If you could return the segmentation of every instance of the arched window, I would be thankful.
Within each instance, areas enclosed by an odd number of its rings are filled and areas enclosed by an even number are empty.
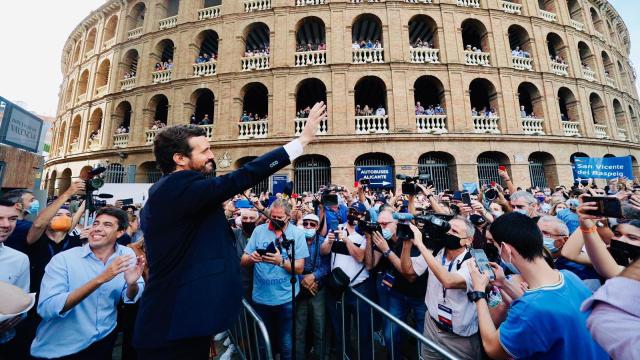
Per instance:
[[[71,123],[69,138],[69,145],[68,152],[76,152],[80,150],[79,143],[80,132],[82,120],[80,115],[76,115],[73,119]],[[62,142],[59,143],[62,145]]]
[[[103,49],[113,45],[115,42],[115,38],[117,29],[118,21],[118,16],[113,14],[107,21],[104,28],[103,39]]]
[[[99,108],[94,111],[89,119],[88,127],[87,140],[87,144],[91,150],[96,150],[100,147],[101,143],[102,135],[102,129],[103,113],[102,109]]]
[[[149,129],[155,126],[158,127],[160,122],[166,126],[168,119],[168,115],[169,103],[168,99],[165,95],[159,94],[151,98],[147,110],[148,108],[147,114],[152,114],[147,120],[146,118]]]
[[[614,83],[615,75],[615,66],[611,59],[606,51],[602,51],[601,54],[604,67],[604,74],[606,83],[611,86],[615,86],[615,81]]]
[[[257,184],[252,188],[252,192],[258,195],[263,192],[265,193],[269,192],[270,188],[270,176],[259,183]],[[249,157],[244,157],[237,160],[236,163],[236,168],[240,168],[245,165],[251,161],[256,159],[258,157],[254,156],[247,156]]]
[[[603,23],[598,13],[594,8],[590,8],[591,19],[595,29],[600,35],[603,35],[604,33]]]
[[[377,171],[386,171],[390,169],[392,181],[386,181],[383,179],[370,178],[370,188],[376,188],[395,189],[395,168],[394,170],[395,163],[394,159],[389,155],[384,153],[367,153],[358,157],[355,162],[355,181],[358,181],[357,174],[365,172],[367,170],[374,173]]]
[[[500,133],[498,106],[498,95],[495,86],[489,80],[482,78],[477,78],[470,83],[469,90],[471,110],[471,114],[474,126],[474,132],[479,133]]]
[[[161,30],[167,28],[175,26],[168,26],[163,20],[173,17],[178,15],[180,2],[179,0],[160,0],[156,8],[157,10],[157,18],[160,19],[159,25]]]
[[[89,72],[86,68],[81,74],[78,83],[78,96],[83,95],[87,93],[88,84],[89,80]]]
[[[531,39],[527,31],[522,27],[518,25],[513,25],[509,27],[508,32],[511,54],[512,64],[513,68],[520,70],[526,70],[533,71],[533,49],[534,47]]]
[[[116,130],[116,133],[129,133],[130,131],[131,122],[132,108],[131,104],[127,101],[122,101],[116,108],[114,121],[116,122],[113,125]]]
[[[355,88],[355,123],[356,133],[360,134],[379,133],[389,133],[389,125],[387,109],[387,94],[386,85],[382,79],[374,76],[366,76],[357,81]]]
[[[591,113],[593,122],[595,124],[606,125],[606,109],[604,104],[600,96],[596,93],[592,93],[589,98],[590,104]]]
[[[300,134],[306,123],[306,118],[308,117],[310,109],[318,102],[322,101],[327,104],[326,87],[322,81],[316,78],[308,78],[299,83],[296,90],[296,111],[295,132],[296,136]],[[318,134],[327,134],[327,123],[325,119],[320,125],[318,132]]]
[[[484,24],[480,21],[476,19],[468,19],[462,22],[461,29],[465,58],[465,64],[479,66],[490,66],[490,45],[489,34]]]
[[[105,183],[126,183],[125,179],[127,174],[123,165],[117,163],[113,163],[106,166],[106,170],[104,173],[104,177]]]
[[[316,193],[321,186],[331,184],[331,166],[330,162],[326,157],[318,155],[309,155],[299,158],[294,165],[294,178],[295,192],[299,194],[305,192]]]
[[[269,111],[268,106],[268,90],[266,86],[261,83],[254,82],[246,85],[243,90],[242,101],[242,105],[243,113],[241,117],[241,122],[250,121],[255,121],[267,119]],[[248,118],[243,117],[247,114]]]
[[[493,182],[506,186],[505,185],[498,173],[499,167],[504,166],[507,172],[510,172],[510,164],[509,157],[500,152],[484,152],[477,157],[477,167],[479,182],[481,186],[485,185],[489,185]]]
[[[131,39],[138,36],[142,35],[142,30],[146,13],[146,7],[144,2],[138,2],[132,9],[130,13],[127,18],[127,24],[128,38]]]
[[[326,50],[326,43],[325,24],[319,17],[306,17],[299,21],[296,27],[296,52],[304,52],[321,51]],[[316,63],[309,64],[310,65],[320,65]]]
[[[538,0],[538,5],[541,10],[553,13],[556,13],[555,2],[555,0]]]
[[[126,52],[123,61],[123,67],[122,71],[123,75],[123,78],[135,78],[137,75],[137,71],[139,59],[139,55],[137,49],[131,49]]]
[[[532,187],[537,187],[541,188],[550,187],[558,185],[558,178],[555,159],[551,154],[544,152],[534,152],[529,157],[529,169],[531,184]]]
[[[523,129],[525,134],[531,134],[544,135],[544,126],[543,121],[544,117],[544,100],[540,92],[534,84],[527,82],[523,82],[518,88],[518,94],[520,107],[519,111]]]
[[[584,24],[584,20],[583,15],[582,8],[579,0],[568,0],[567,3],[568,8],[571,19],[578,22],[582,24]]]
[[[72,171],[68,168],[67,168],[65,169],[64,169],[60,177],[58,186],[59,188],[59,194],[63,193],[68,189],[71,184]]]
[[[568,66],[569,56],[567,47],[565,45],[563,40],[558,34],[550,32],[546,37],[547,47],[549,55],[552,65],[552,71],[558,75],[564,76],[568,76],[569,72]]]
[[[243,39],[245,51],[241,59],[241,70],[243,71],[264,70],[269,68],[270,42],[270,29],[266,24],[260,22],[250,24],[245,30]]]
[[[625,141],[629,139],[628,131],[626,121],[626,114],[623,107],[618,99],[613,99],[613,107],[615,115],[616,123],[618,134],[619,139]]]
[[[409,22],[409,41],[411,62],[416,63],[439,63],[439,50],[440,46],[439,41],[436,22],[431,17],[424,15],[415,15]]]
[[[580,111],[578,102],[572,91],[565,87],[561,87],[558,92],[558,103],[565,136],[580,136],[579,124],[580,118]]]
[[[447,106],[445,98],[445,92],[443,84],[437,77],[426,75],[418,78],[414,84],[414,99],[417,131],[420,133],[436,133],[438,134],[447,132]]]
[[[447,190],[458,189],[455,185],[456,173],[456,167],[455,160],[452,155],[442,152],[430,152],[421,155],[418,161],[418,169],[420,175],[430,175],[430,181],[433,181],[434,187],[437,192],[441,192]],[[453,183],[451,180],[451,174],[453,174]]]
[[[102,62],[98,68],[95,79],[95,83],[96,87],[95,92],[97,96],[101,96],[106,95],[108,85],[110,69],[110,61],[107,59]]]
[[[210,89],[197,89],[191,96],[191,102],[189,105],[194,108],[189,122],[194,125],[214,125],[214,117],[215,95]]]
[[[219,37],[216,31],[210,30],[203,31],[196,37],[195,42],[196,53],[194,55],[195,58],[194,63],[194,76],[208,76],[215,75],[216,71],[216,63],[218,59],[218,51]]]
[[[175,47],[173,41],[169,39],[164,39],[157,44],[155,48],[155,52],[151,55],[156,62],[154,65],[154,71],[158,71],[171,70],[174,65],[173,60]]]
[[[47,193],[48,197],[52,197],[55,195],[55,191],[57,176],[57,171],[53,170],[50,175],[49,180],[48,178]]]
[[[592,81],[595,79],[596,59],[588,45],[584,42],[580,41],[578,44],[579,53],[581,61],[582,73],[583,77],[587,79]]]
[[[75,86],[75,83],[73,79],[72,78],[69,82],[65,95],[65,104],[69,105],[72,102],[73,90]]]
[[[86,39],[85,48],[85,53],[88,57],[90,52],[95,51],[95,44],[97,31],[94,27],[89,32]]]
[[[362,14],[355,19],[352,25],[352,63],[356,64],[375,63],[384,63],[384,45],[382,27],[382,23],[378,17],[372,14]]]

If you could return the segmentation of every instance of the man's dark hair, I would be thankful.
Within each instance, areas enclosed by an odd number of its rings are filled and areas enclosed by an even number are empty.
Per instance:
[[[527,216],[516,212],[512,212],[499,217],[491,224],[491,233],[495,241],[499,244],[504,242],[514,247],[522,257],[528,261],[532,261],[538,257],[543,257],[543,236],[535,221]]]
[[[10,200],[6,199],[3,197],[1,198],[0,199],[0,206],[7,207],[14,207],[15,203]]]
[[[157,133],[154,142],[154,153],[156,160],[156,164],[163,174],[168,174],[176,170],[176,165],[173,159],[173,155],[177,153],[190,157],[192,150],[188,142],[191,137],[207,136],[205,132],[201,127],[194,125],[178,125],[165,128]]]
[[[116,218],[118,222],[118,231],[121,231],[127,229],[129,225],[128,214],[124,211],[115,207],[111,206],[107,206],[99,209],[96,213],[95,219],[96,218],[101,215],[106,215],[111,216]]]
[[[22,204],[23,202],[22,196],[25,194],[32,194],[34,193],[30,190],[24,189],[16,189],[9,191],[2,195],[1,199],[9,201],[15,204],[19,203]]]

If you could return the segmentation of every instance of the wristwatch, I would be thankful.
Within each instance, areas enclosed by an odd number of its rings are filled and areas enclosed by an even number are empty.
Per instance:
[[[284,268],[285,262],[284,258],[282,258],[281,263],[278,265],[283,268]]]
[[[470,302],[474,302],[474,303],[481,299],[486,299],[487,296],[485,292],[477,291],[471,291],[467,293],[467,296]]]
[[[388,251],[383,252],[383,256],[386,258],[388,258],[391,253],[391,249],[386,250]]]

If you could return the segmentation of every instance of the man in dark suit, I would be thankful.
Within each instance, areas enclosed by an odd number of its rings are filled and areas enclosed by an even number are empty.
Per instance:
[[[303,147],[314,140],[318,125],[326,115],[326,107],[322,102],[315,105],[299,138],[250,162],[241,168],[227,175],[206,180],[205,175],[213,172],[214,160],[205,132],[199,127],[184,125],[169,127],[158,133],[154,142],[154,152],[157,164],[164,175],[149,191],[149,198],[141,214],[141,226],[145,236],[149,274],[147,285],[141,299],[135,328],[134,343],[140,359],[208,359],[210,335],[229,329],[236,319],[241,306],[242,287],[239,262],[234,245],[235,239],[226,219],[222,205],[224,201],[249,188],[288,165],[303,152]]]

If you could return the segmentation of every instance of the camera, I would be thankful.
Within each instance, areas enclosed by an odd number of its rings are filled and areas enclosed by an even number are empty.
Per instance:
[[[492,188],[485,190],[484,195],[485,199],[489,201],[495,201],[498,197],[498,192],[496,189]]]
[[[421,174],[418,176],[413,177],[402,174],[397,174],[396,179],[403,181],[402,186],[402,193],[409,195],[417,195],[420,191],[420,190],[416,183],[425,183],[429,186],[433,186],[433,182],[430,174]]]
[[[358,229],[365,233],[382,232],[381,226],[378,224],[370,221],[364,220],[359,220],[358,223]]]
[[[427,248],[439,251],[443,246],[441,239],[442,235],[446,234],[451,228],[449,222],[453,217],[453,216],[437,214],[427,214],[414,217],[417,224],[423,224],[423,242]]]

